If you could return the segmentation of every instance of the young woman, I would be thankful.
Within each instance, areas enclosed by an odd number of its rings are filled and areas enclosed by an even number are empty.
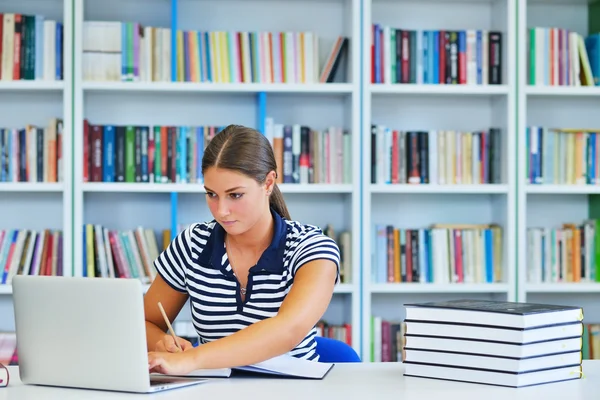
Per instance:
[[[241,126],[230,125],[216,135],[205,149],[202,164],[207,203],[214,220],[210,222],[193,224],[175,238],[154,262],[158,273],[144,298],[150,371],[171,374],[184,374],[196,369],[232,367],[252,364],[286,353],[299,358],[318,361],[315,349],[316,324],[326,311],[339,278],[339,249],[334,240],[324,235],[319,228],[291,220],[282,195],[276,184],[277,168],[271,145],[265,136],[255,130]],[[176,317],[189,297],[193,322],[201,343],[198,347],[178,337],[182,351],[177,347],[172,337],[165,334],[167,328],[157,303],[161,302],[170,321]]]

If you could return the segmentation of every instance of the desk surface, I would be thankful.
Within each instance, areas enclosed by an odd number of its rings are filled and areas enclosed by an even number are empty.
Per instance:
[[[323,381],[316,381],[256,377],[228,378],[188,387],[151,394],[134,394],[24,385],[20,382],[17,367],[9,367],[11,379],[9,387],[0,389],[0,400],[59,400],[84,399],[89,400],[120,399],[136,399],[141,398],[191,400],[225,398],[223,399],[255,398],[263,400],[278,399],[292,400],[299,399],[388,399],[418,400],[440,398],[467,400],[512,400],[551,399],[588,400],[600,398],[600,360],[589,361],[585,360],[583,364],[584,378],[577,380],[516,389],[476,384],[461,383],[403,376],[404,369],[401,363],[376,363],[336,364]]]

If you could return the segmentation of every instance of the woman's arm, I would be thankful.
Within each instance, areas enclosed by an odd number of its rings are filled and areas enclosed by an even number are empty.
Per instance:
[[[255,323],[231,335],[215,341],[204,344],[193,350],[195,358],[194,363],[198,368],[217,368],[239,366],[254,364],[287,352],[291,350],[300,343],[319,320],[327,309],[332,297],[337,276],[337,267],[333,261],[322,259],[307,262],[296,273],[292,287],[283,302],[277,315]]]
[[[337,278],[337,265],[332,261],[324,258],[308,262],[297,270],[292,287],[283,302],[276,316],[255,323],[229,336],[202,345],[183,353],[149,353],[149,366],[151,371],[162,373],[184,374],[196,369],[226,368],[254,364],[288,352],[300,343],[320,319],[329,305]]]
[[[148,351],[154,351],[156,343],[162,339],[165,334],[167,327],[157,303],[161,302],[169,321],[173,321],[180,311],[187,300],[188,295],[173,289],[158,273],[144,297],[144,306],[146,325],[146,338]]]

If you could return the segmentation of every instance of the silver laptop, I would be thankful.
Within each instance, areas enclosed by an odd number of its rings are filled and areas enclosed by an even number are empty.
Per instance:
[[[133,279],[56,277],[52,276],[26,276],[16,275],[12,281],[20,377],[23,383],[78,388],[145,393],[149,393],[208,382],[208,379],[196,379],[156,376],[149,374],[145,330],[145,321],[143,305],[143,289],[140,281]]]

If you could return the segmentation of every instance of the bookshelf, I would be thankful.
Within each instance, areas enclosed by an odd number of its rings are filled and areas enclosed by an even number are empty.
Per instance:
[[[514,300],[516,277],[513,261],[516,255],[516,243],[513,235],[516,217],[515,150],[516,75],[512,66],[515,62],[516,1],[509,0],[468,2],[460,1],[406,1],[366,0],[363,7],[363,171],[363,259],[362,360],[386,360],[382,350],[383,322],[400,323],[404,318],[403,303],[470,297],[503,300]],[[502,245],[498,247],[500,274],[487,281],[486,274],[469,282],[457,283],[424,267],[407,267],[420,274],[415,283],[397,267],[409,258],[419,266],[427,265],[424,251],[413,259],[405,246],[404,258],[397,256],[401,243],[426,243],[426,230],[433,224],[498,224],[502,229]],[[500,81],[478,81],[477,75],[456,76],[457,83],[441,84],[439,61],[441,50],[431,60],[418,49],[437,47],[444,30],[466,32],[457,41],[479,31],[501,32]],[[448,176],[437,166],[438,162],[453,168],[448,162],[456,157],[450,150],[448,160],[431,159],[432,148],[439,146],[439,137],[448,137],[442,131],[469,132],[487,130],[499,128],[495,139],[499,167],[485,179],[476,176],[471,164],[455,164],[472,174]],[[427,161],[417,166],[414,173],[401,167],[403,161],[412,166],[410,148],[417,149],[419,163],[427,155]],[[397,54],[404,54],[406,44],[408,49],[408,60],[395,62]],[[432,255],[435,264],[449,266],[439,257]],[[465,132],[462,140],[473,141],[474,135]],[[388,251],[387,243],[397,243],[398,247]],[[465,246],[475,249],[474,241],[465,241]],[[389,159],[371,156],[391,153]],[[400,145],[406,137],[406,150]],[[389,258],[398,261],[389,265]],[[400,39],[401,51],[396,47]],[[482,266],[476,262],[471,267]],[[413,38],[410,31],[417,31]]]
[[[62,262],[57,261],[54,265],[70,265],[72,260],[70,252],[71,234],[71,136],[71,61],[70,52],[65,52],[55,44],[57,31],[64,36],[64,47],[71,48],[71,0],[29,1],[9,0],[0,5],[3,26],[14,26],[22,41],[15,43],[14,35],[8,43],[19,49],[19,59],[12,58],[12,71],[0,70],[0,106],[2,110],[0,146],[2,153],[0,157],[0,200],[3,210],[0,220],[0,232],[9,235],[19,231],[15,239],[22,238],[26,241],[26,234],[35,232],[39,244],[44,231],[62,233],[62,247],[56,239],[55,254],[62,256]],[[12,289],[8,279],[0,288],[0,330],[9,331],[14,330],[14,318],[11,297]],[[19,168],[14,151],[8,152],[9,144],[20,151],[23,138],[27,141],[35,138],[46,144],[42,151],[28,153],[27,162]],[[30,38],[37,34],[41,40],[37,42]],[[52,149],[54,156],[49,155],[48,149]],[[1,56],[8,61],[5,53]]]
[[[315,129],[342,127],[351,134],[351,180],[332,183],[280,183],[293,219],[352,232],[351,281],[340,284],[324,319],[334,324],[351,323],[353,347],[369,362],[377,334],[372,317],[395,323],[404,319],[403,303],[465,297],[584,305],[586,321],[600,322],[600,311],[596,308],[600,287],[596,282],[528,282],[528,228],[549,228],[599,217],[600,185],[548,183],[528,184],[527,127],[596,128],[600,125],[595,113],[600,101],[599,87],[529,84],[527,28],[553,26],[585,34],[598,31],[598,3],[586,0],[424,0],[293,0],[282,2],[263,0],[143,1],[144,13],[140,13],[141,0],[108,0],[108,5],[88,0],[6,1],[0,12],[40,14],[64,23],[64,52],[64,80],[0,80],[0,105],[4,111],[1,126],[45,125],[51,117],[64,117],[62,183],[0,182],[0,199],[8,211],[0,221],[0,228],[63,229],[63,260],[66,276],[83,274],[83,224],[99,224],[111,230],[130,230],[140,226],[153,230],[160,246],[162,231],[170,228],[172,236],[183,224],[211,219],[201,183],[109,182],[84,180],[84,121],[103,126],[220,126],[234,122],[268,131],[270,124],[305,125]],[[295,32],[316,32],[319,37],[319,58],[322,63],[339,34],[349,37],[346,75],[330,83],[207,81],[179,81],[174,53],[164,56],[159,79],[132,81],[83,79],[89,62],[84,55],[85,21],[136,22],[146,26],[175,30]],[[490,283],[485,268],[476,281],[456,282],[425,269],[437,279],[432,282],[387,282],[387,275],[379,273],[382,258],[372,257],[382,242],[374,233],[375,225],[394,227],[399,233],[418,228],[417,244],[433,224],[493,224],[502,228],[501,246],[492,254],[502,260]],[[387,28],[436,32],[478,30],[501,33],[500,82],[477,82],[477,74],[456,78],[468,83],[440,84],[431,82],[441,72],[418,67],[406,82],[402,83],[402,70],[380,68],[380,76],[373,74],[372,24]],[[468,149],[476,140],[489,139],[493,154],[480,155],[485,169],[473,169],[473,162],[459,165],[465,176],[442,172],[439,164],[450,166],[447,147],[443,158],[432,158],[429,147],[426,167],[408,178],[429,177],[430,183],[403,183],[392,159],[379,158],[372,164],[372,150],[381,155],[396,139],[427,131],[427,145],[440,146],[440,136],[455,144],[457,131],[463,133],[460,144]],[[14,329],[9,285],[0,285],[0,330]],[[390,57],[385,40],[376,58],[385,61]],[[470,257],[480,248],[465,240]],[[188,305],[177,320],[184,323],[189,317]],[[173,46],[177,42],[168,38],[161,43]]]
[[[528,160],[533,160],[530,153],[534,147],[533,136],[527,136],[528,127],[564,129],[593,129],[600,126],[600,121],[594,112],[600,103],[600,93],[597,86],[576,86],[569,82],[549,83],[547,79],[532,82],[528,60],[529,46],[524,39],[528,36],[530,28],[539,27],[544,28],[553,27],[576,32],[584,38],[589,34],[598,32],[598,26],[593,24],[598,15],[598,6],[591,1],[525,1],[519,3],[519,16],[518,34],[520,38],[518,63],[519,77],[518,143],[519,155],[518,233],[519,275],[518,297],[520,301],[562,304],[577,304],[583,306],[586,323],[600,323],[600,313],[597,307],[600,290],[600,284],[583,279],[577,282],[569,278],[562,282],[545,279],[541,269],[532,271],[538,263],[534,256],[542,253],[533,251],[529,241],[536,243],[543,236],[529,235],[530,228],[546,228],[551,244],[552,240],[552,229],[562,228],[564,224],[582,225],[586,220],[598,217],[597,201],[599,190],[596,184],[561,180],[562,169],[549,155],[550,150],[544,150],[544,144],[559,143],[556,148],[563,149],[560,140],[576,137],[577,133],[543,133],[540,156],[547,169],[542,165],[540,182],[532,182],[538,174],[527,176],[533,168],[529,167]],[[537,131],[530,128],[530,135]],[[551,274],[551,267],[544,274]]]
[[[103,5],[90,0],[75,0],[74,119],[75,138],[74,181],[74,275],[82,275],[83,248],[81,239],[84,224],[99,224],[111,230],[130,230],[142,225],[153,230],[160,244],[163,229],[171,229],[171,238],[183,224],[213,219],[205,203],[203,183],[112,182],[85,180],[82,166],[84,162],[84,120],[92,125],[179,126],[223,126],[233,122],[266,131],[270,123],[288,125],[299,124],[320,130],[340,126],[351,134],[350,149],[349,180],[314,183],[283,183],[279,184],[293,219],[323,227],[330,223],[335,232],[350,231],[353,256],[349,271],[350,279],[338,285],[324,320],[335,325],[350,323],[353,346],[360,352],[360,252],[355,250],[360,248],[360,71],[360,0],[339,0],[325,3],[297,0],[286,2],[227,0],[193,1],[166,1],[115,0]],[[177,75],[177,57],[172,51],[166,63],[153,67],[155,72],[161,70],[159,79],[146,79],[142,76],[144,67],[140,61],[140,81],[91,79],[89,74],[102,74],[102,69],[94,69],[86,58],[94,57],[84,34],[88,21],[119,22],[135,22],[147,27],[199,32],[311,32],[318,37],[319,72],[336,38],[342,35],[350,38],[346,73],[331,83],[293,81],[275,82],[266,81],[242,82],[213,75],[214,83],[201,74],[201,79]],[[188,303],[177,318],[177,324],[191,320]],[[161,43],[162,48],[177,44],[172,36]]]

